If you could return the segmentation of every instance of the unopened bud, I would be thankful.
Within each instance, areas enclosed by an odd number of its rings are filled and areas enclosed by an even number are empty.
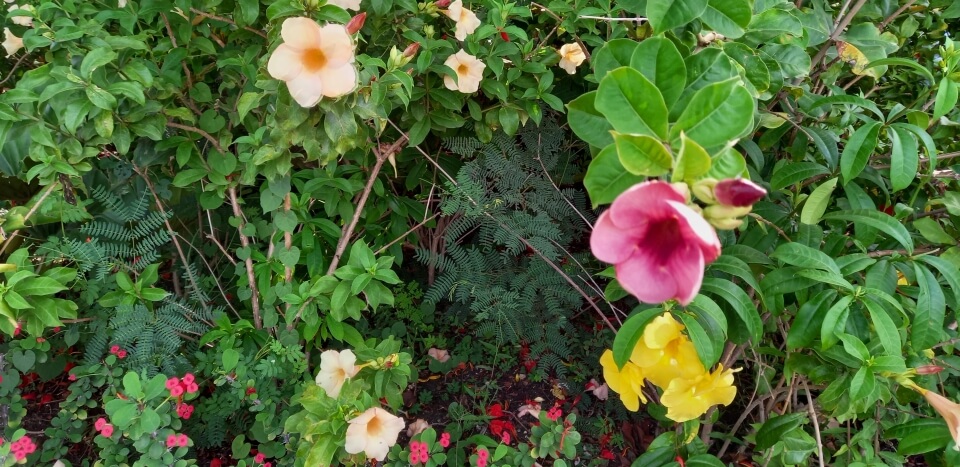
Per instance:
[[[693,184],[691,189],[694,196],[702,202],[711,205],[716,203],[716,199],[714,195],[714,189],[718,182],[716,179],[710,178],[699,180]]]
[[[351,18],[349,22],[345,26],[348,33],[352,35],[357,33],[363,26],[367,15],[366,12],[362,12]]]
[[[417,53],[420,47],[420,43],[414,42],[409,45],[405,48],[403,52],[403,56],[407,58],[413,58]]]
[[[944,368],[937,365],[925,365],[915,368],[916,373],[919,375],[931,375],[940,373]]]
[[[734,230],[738,228],[742,225],[743,221],[741,219],[733,218],[724,218],[720,219],[714,218],[709,218],[708,221],[711,225],[717,229],[722,230]]]
[[[446,8],[450,5],[451,1],[452,0],[436,0],[435,5],[439,8]]]
[[[690,191],[689,187],[686,183],[682,182],[678,182],[676,183],[671,183],[671,187],[679,194],[681,194],[686,202],[690,202]]]
[[[739,178],[735,179],[729,179],[718,182],[714,190],[714,194],[718,202],[725,205],[741,207],[746,206],[751,206],[766,195],[766,190],[760,186],[746,179]]]
[[[709,219],[738,218],[746,215],[751,212],[751,206],[739,207],[723,205],[712,205],[714,206],[709,206],[704,209],[704,216]]]

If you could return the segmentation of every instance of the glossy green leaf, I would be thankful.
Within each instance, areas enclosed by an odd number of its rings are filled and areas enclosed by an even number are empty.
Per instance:
[[[671,169],[673,161],[669,151],[656,139],[649,136],[614,133],[614,141],[620,162],[627,171],[635,175],[657,176],[665,174]]]
[[[945,76],[940,82],[935,99],[933,117],[934,120],[938,120],[943,116],[947,115],[951,111],[957,106],[958,98],[958,84]]]
[[[704,175],[708,172],[711,166],[711,157],[701,146],[681,132],[681,144],[675,167],[672,176],[672,181],[676,182],[683,181],[692,182]]]
[[[702,20],[708,24],[711,29],[724,36],[731,39],[736,39],[744,34],[744,30],[749,24],[752,18],[752,8],[751,3],[747,0],[708,0],[708,4],[702,15]]]
[[[596,91],[591,91],[580,96],[567,104],[568,121],[571,129],[582,140],[593,146],[603,148],[613,143],[613,139],[610,133],[614,128],[604,115],[595,107]]]
[[[755,102],[737,78],[709,85],[697,91],[670,131],[670,140],[678,140],[682,132],[705,148],[722,147],[746,135],[752,130],[754,123]]]
[[[887,133],[890,140],[891,150],[891,164],[890,173],[891,187],[893,191],[899,191],[909,187],[915,178],[919,167],[919,163],[918,142],[912,133],[896,127],[891,127]]]
[[[864,297],[862,303],[866,306],[875,331],[886,354],[892,356],[900,356],[902,352],[902,344],[898,328],[891,317],[881,305],[868,297]]]
[[[614,39],[607,42],[598,50],[593,55],[591,59],[591,63],[594,69],[594,74],[600,82],[609,72],[621,67],[630,65],[632,57],[640,43],[630,39]]]
[[[918,352],[927,349],[940,342],[943,331],[944,322],[946,315],[946,304],[942,288],[933,275],[927,268],[914,262],[914,270],[919,288],[919,292],[915,314],[910,327],[910,342],[913,349]]]
[[[653,27],[655,32],[661,33],[686,24],[701,16],[707,8],[708,0],[648,0],[646,9],[647,17]]]
[[[583,182],[594,208],[604,204],[610,203],[625,190],[638,183],[645,181],[646,177],[632,174],[623,167],[615,145],[610,144],[597,155],[589,165]]]
[[[933,74],[929,70],[918,63],[904,58],[896,57],[891,57],[871,61],[863,67],[867,69],[880,66],[905,66],[916,72],[925,78],[931,83],[935,81]]]
[[[659,89],[668,108],[672,108],[682,93],[686,84],[686,67],[682,56],[674,43],[666,38],[654,37],[642,41],[635,50],[630,61],[630,66],[638,70]]]
[[[725,341],[723,335],[717,335],[709,333],[698,321],[695,317],[687,314],[679,314],[679,317],[685,327],[686,332],[693,344],[701,361],[708,368],[718,361],[721,355]]]
[[[874,102],[858,96],[850,95],[834,95],[818,99],[809,106],[808,110],[814,110],[825,106],[832,105],[841,104],[858,106],[870,111],[881,121],[885,120],[884,114]]]
[[[821,348],[827,350],[838,342],[839,339],[838,334],[843,332],[845,328],[850,305],[853,300],[853,296],[844,296],[830,307],[825,314],[820,330]]]
[[[905,226],[892,217],[884,213],[870,210],[859,209],[829,213],[822,217],[826,220],[841,220],[861,223],[878,229],[885,233],[898,242],[906,249],[908,253],[912,253],[913,249],[913,242],[910,235]]]
[[[616,130],[622,133],[647,135],[666,140],[667,132],[667,109],[659,89],[640,72],[628,67],[622,67],[610,72],[601,82],[598,89],[595,103],[596,107],[610,122]]]
[[[796,242],[782,243],[770,256],[791,265],[807,268],[819,269],[841,275],[840,269],[835,260],[821,251]]]
[[[756,438],[756,448],[761,451],[768,449],[782,440],[785,434],[800,426],[807,420],[803,413],[792,413],[790,414],[770,417],[757,431]]]
[[[656,317],[662,314],[663,310],[659,308],[650,308],[634,314],[626,320],[618,331],[614,339],[612,350],[615,363],[622,369],[629,360],[634,348],[640,339],[647,324]]]
[[[877,145],[879,133],[881,125],[880,122],[870,121],[859,128],[854,132],[846,143],[840,158],[840,164],[841,172],[844,182],[847,183],[858,176],[866,166]]]
[[[801,305],[791,323],[786,342],[788,350],[794,350],[809,347],[820,334],[823,321],[830,304],[834,301],[838,293],[833,289],[826,289],[819,292],[812,298]]]
[[[831,197],[839,179],[835,177],[828,180],[819,185],[809,196],[805,202],[801,212],[800,222],[812,225],[819,223],[831,200]]]
[[[703,281],[701,290],[721,298],[730,305],[736,316],[745,328],[746,335],[730,335],[733,340],[742,342],[749,339],[758,343],[763,325],[758,311],[745,291],[740,287],[727,280],[707,277]]]

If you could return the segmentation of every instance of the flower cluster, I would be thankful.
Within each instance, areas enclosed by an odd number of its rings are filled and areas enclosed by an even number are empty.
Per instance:
[[[261,453],[257,453],[254,458],[255,463],[260,464],[264,467],[272,467],[272,463],[270,462],[265,462],[266,459],[265,454]]]
[[[672,420],[682,422],[697,418],[716,404],[729,405],[735,396],[736,388],[733,384],[733,370],[725,369],[720,365],[712,373],[706,370],[700,360],[693,344],[683,332],[684,327],[668,312],[651,320],[632,352],[630,359],[621,369],[617,367],[611,350],[606,350],[600,358],[604,376],[609,388],[618,393],[626,408],[631,411],[637,411],[641,402],[647,402],[642,390],[645,379],[664,390],[660,400],[668,410],[666,416]]]
[[[180,418],[185,419],[189,419],[194,411],[194,406],[184,403],[180,403],[177,407],[177,414]]]
[[[190,373],[186,373],[182,379],[176,377],[172,377],[167,380],[165,385],[166,389],[170,392],[170,396],[180,398],[184,393],[191,394],[197,392],[199,388],[195,381],[195,376]],[[178,415],[179,413],[179,407],[178,409]],[[192,409],[190,411],[192,414]]]
[[[101,435],[108,438],[112,436],[114,430],[114,426],[108,422],[105,418],[102,417],[97,419],[94,425],[95,428],[99,433]]]
[[[554,407],[550,409],[547,413],[546,417],[552,421],[555,421],[559,419],[562,415],[562,411],[559,406],[554,406]]]
[[[478,448],[477,454],[476,467],[486,467],[489,456],[489,452],[484,448]]]
[[[449,447],[450,441],[450,434],[446,432],[442,433],[439,439],[439,443],[441,447],[445,448]]]
[[[186,447],[189,443],[189,439],[186,434],[171,434],[167,436],[166,441],[166,448],[182,447]]]
[[[15,459],[18,461],[25,459],[27,455],[31,454],[36,451],[36,446],[29,437],[24,436],[11,443],[10,449],[13,454]]]
[[[429,448],[426,442],[410,441],[410,454],[409,459],[411,464],[416,465],[420,463],[426,464],[429,460]]]
[[[127,351],[126,350],[121,348],[117,345],[113,345],[110,349],[110,353],[116,356],[120,359],[124,359],[127,355]]]

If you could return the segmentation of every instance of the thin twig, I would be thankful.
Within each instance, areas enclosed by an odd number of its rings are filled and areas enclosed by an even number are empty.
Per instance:
[[[7,77],[0,81],[0,87],[5,83],[12,77],[19,66],[31,53],[24,53],[15,63],[13,67],[7,76]]]
[[[190,11],[193,13],[206,18],[223,22],[230,24],[234,26],[239,27],[236,22],[231,19],[201,11],[195,8],[190,8]],[[243,29],[252,32],[257,35],[265,39],[269,38],[264,32],[250,27],[244,26]]]
[[[857,3],[852,7],[848,13],[845,13],[847,7],[849,6],[850,0],[848,0],[844,5],[834,24],[834,29],[828,39],[815,56],[811,62],[813,66],[818,66],[828,51],[830,46],[835,42],[866,2],[866,0],[857,0]],[[820,70],[825,69],[821,66],[816,73],[811,76],[811,81],[820,75]]]
[[[218,152],[223,152],[222,148],[218,141],[209,133],[203,130],[196,127],[181,124],[174,122],[167,122],[165,126],[181,129],[187,131],[194,132],[199,134],[208,140],[214,147]]]
[[[379,255],[385,251],[396,243],[406,238],[410,234],[424,225],[438,217],[441,213],[436,213],[419,223],[384,246],[377,250],[374,254],[375,256]]]
[[[241,245],[249,250],[246,258],[244,261],[251,294],[251,305],[255,328],[262,329],[262,318],[260,312],[260,301],[252,259],[252,251],[249,240],[243,232],[245,224],[239,204],[235,186],[230,186],[228,191],[234,215],[238,220],[238,229]]]
[[[881,32],[893,21],[902,13],[914,4],[916,0],[910,0],[898,9],[879,24],[878,28]]]
[[[960,151],[956,151],[958,152],[944,153],[936,156],[932,159],[939,161],[939,160],[950,159],[960,157]],[[887,164],[885,165],[871,165],[872,168],[877,169],[887,169],[891,168],[891,165]],[[924,158],[919,158],[919,163],[922,164],[929,163],[931,158]]]
[[[26,223],[42,204],[46,199],[54,190],[59,182],[53,181],[46,189],[41,196],[26,214],[23,219],[24,227],[27,227]],[[20,230],[13,231],[0,248],[0,253],[4,253],[10,244],[19,234]]]
[[[814,399],[805,379],[802,379],[801,381],[808,398],[808,410],[814,423],[813,424],[818,452],[819,466],[824,467],[824,456],[822,439],[821,437],[819,420],[814,407]]]
[[[879,257],[890,256],[897,254],[904,256],[911,255],[911,253],[905,250],[901,249],[896,249],[892,250],[880,250],[874,251],[867,253],[867,256],[873,258]],[[913,250],[912,256],[914,256],[926,253],[932,253],[936,252],[940,250],[940,248],[934,248],[920,248]]]

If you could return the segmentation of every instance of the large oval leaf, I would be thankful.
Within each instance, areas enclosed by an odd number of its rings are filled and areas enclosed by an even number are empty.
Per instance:
[[[843,177],[844,182],[848,183],[859,175],[866,166],[870,156],[876,147],[880,128],[880,123],[875,121],[870,121],[855,131],[848,140],[841,155],[840,162],[841,173]]]
[[[610,133],[613,127],[603,114],[595,108],[596,91],[591,91],[575,99],[568,104],[568,122],[575,134],[590,145],[603,148],[613,143],[613,139]]]
[[[890,139],[891,149],[891,162],[890,173],[891,187],[894,192],[908,188],[915,178],[919,167],[918,141],[911,132],[905,130],[897,127],[891,127],[887,134]]]
[[[664,145],[654,138],[646,135],[634,135],[614,133],[614,140],[620,163],[631,173],[636,175],[657,176],[665,174],[672,168],[672,158]]]
[[[641,134],[666,139],[667,133],[667,108],[658,88],[640,72],[628,67],[621,67],[609,73],[600,83],[595,103],[596,109],[605,115],[616,130],[622,133]]]
[[[595,209],[600,205],[610,203],[621,193],[635,184],[645,181],[646,177],[635,175],[627,171],[621,163],[615,146],[611,144],[601,151],[590,164],[584,179],[584,185],[588,192],[592,204]]]
[[[648,0],[646,13],[647,17],[655,32],[660,33],[686,24],[695,19],[703,14],[707,6],[707,0]]]
[[[670,132],[671,140],[677,140],[682,132],[705,148],[719,148],[749,133],[754,124],[755,101],[737,78],[721,82],[711,84],[696,92]]]
[[[682,56],[674,43],[667,39],[660,37],[655,37],[643,41],[635,50],[630,62],[630,66],[638,70],[658,87],[668,108],[672,107],[682,93],[686,84],[686,67]]]

